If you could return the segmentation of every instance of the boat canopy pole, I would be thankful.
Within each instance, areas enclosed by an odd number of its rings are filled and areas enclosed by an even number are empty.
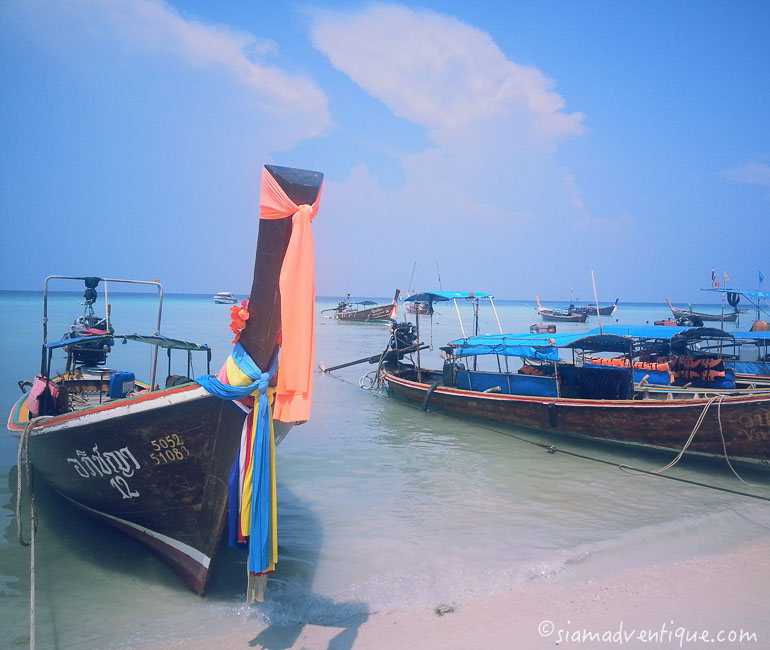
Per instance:
[[[592,268],[591,272],[595,302],[597,312],[598,326],[601,335],[603,332],[601,321],[601,315],[595,281],[594,271]]]
[[[457,313],[461,331],[463,336],[463,338],[467,338],[467,336],[464,329],[461,317],[457,303],[457,299],[453,299],[453,302]]]
[[[493,310],[498,326],[501,335],[503,332],[500,320],[493,301],[493,298],[490,296],[489,300]]]

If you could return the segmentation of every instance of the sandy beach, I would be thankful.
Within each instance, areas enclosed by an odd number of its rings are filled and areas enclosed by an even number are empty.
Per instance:
[[[308,625],[294,628],[260,627],[256,621],[226,636],[190,639],[152,646],[152,650],[227,650],[255,648],[267,650],[382,650],[396,648],[486,649],[509,648],[536,649],[562,647],[604,648],[610,647],[639,648],[770,647],[770,623],[767,598],[770,587],[770,538],[717,555],[703,556],[672,564],[623,571],[579,582],[536,580],[519,589],[478,598],[465,603],[437,603],[434,609],[370,614],[339,628]]]

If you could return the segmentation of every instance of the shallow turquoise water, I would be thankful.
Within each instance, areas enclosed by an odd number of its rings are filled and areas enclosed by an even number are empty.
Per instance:
[[[352,615],[461,602],[476,595],[507,591],[530,580],[572,580],[625,568],[659,564],[720,550],[770,534],[770,503],[655,477],[632,475],[607,465],[560,454],[550,454],[511,435],[550,442],[585,455],[654,469],[670,461],[671,454],[630,456],[628,451],[587,444],[575,445],[534,433],[450,419],[416,410],[360,388],[357,381],[371,367],[364,363],[316,378],[312,421],[294,429],[279,448],[279,565],[269,584],[266,604],[244,606],[245,555],[226,548],[216,566],[209,595],[200,599],[180,586],[172,572],[143,547],[82,514],[40,484],[38,491],[40,522],[37,539],[37,648],[81,649],[134,648],[165,639],[224,632],[256,616],[270,624],[339,623]],[[0,502],[3,514],[0,547],[0,637],[12,647],[27,646],[29,594],[29,550],[17,545],[14,506],[16,443],[10,436],[0,436]],[[33,377],[39,364],[42,312],[39,294],[1,293],[2,319],[0,400],[9,410],[19,393],[16,381]],[[163,308],[164,334],[211,344],[215,351],[212,367],[218,369],[230,350],[229,307],[212,304],[210,296],[167,296]],[[379,353],[386,343],[387,327],[380,324],[345,323],[326,319],[319,312],[336,304],[332,298],[318,301],[316,360],[330,366]],[[765,475],[743,470],[747,478],[764,485],[755,489],[741,485],[720,463],[690,463],[673,468],[672,475],[770,497],[770,482]],[[150,299],[130,295],[122,308],[115,294],[112,320],[119,331],[147,331],[154,321]],[[461,335],[454,308],[441,308],[432,324],[421,318],[422,338],[435,343],[422,360],[439,364],[437,346]],[[537,320],[533,302],[496,302],[505,331],[525,331]],[[614,317],[622,323],[644,323],[668,316],[666,305],[622,305]],[[58,338],[78,313],[72,296],[57,296],[50,320],[51,339]],[[133,367],[130,351],[118,348],[109,365]],[[482,311],[481,332],[498,331],[493,313]],[[595,327],[595,318],[584,325],[556,325],[562,332]],[[463,326],[471,332],[468,312]]]

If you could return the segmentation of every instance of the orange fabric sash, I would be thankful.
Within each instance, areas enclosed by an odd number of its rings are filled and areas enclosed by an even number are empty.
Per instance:
[[[286,422],[304,421],[310,419],[314,357],[315,286],[314,281],[314,254],[311,222],[317,213],[321,190],[312,206],[305,204],[298,206],[289,198],[267,169],[263,169],[260,205],[260,219],[278,219],[293,215],[292,231],[280,275],[282,346],[274,411],[274,418]]]

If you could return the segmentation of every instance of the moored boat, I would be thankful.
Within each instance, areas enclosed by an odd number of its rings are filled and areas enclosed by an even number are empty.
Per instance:
[[[323,310],[321,314],[331,314],[331,317],[338,320],[361,322],[386,322],[391,318],[397,305],[398,298],[400,294],[400,289],[396,289],[393,300],[390,304],[386,304],[378,305],[375,301],[369,300],[354,302],[350,301],[350,294],[348,294],[345,300],[340,301],[336,307],[329,309]]]
[[[237,303],[237,299],[231,292],[225,291],[215,293],[213,297],[213,302],[217,304],[233,304]]]
[[[673,306],[669,298],[665,298],[675,319],[680,322],[689,321],[696,325],[700,322],[735,322],[739,313],[737,308],[732,311],[717,313],[704,312],[682,309]]]
[[[537,306],[537,312],[541,317],[543,321],[550,322],[564,322],[581,323],[586,322],[588,315],[586,312],[578,312],[571,308],[563,309],[559,309],[544,307],[540,304],[539,296],[536,296]]]
[[[736,388],[733,375],[715,363],[699,361],[715,355],[692,357],[681,365],[684,372],[693,373],[676,378],[664,361],[641,361],[634,336],[623,333],[609,333],[605,330],[579,334],[509,334],[462,337],[442,348],[445,358],[443,368],[436,370],[423,367],[417,362],[387,361],[380,374],[390,397],[430,410],[464,418],[470,418],[534,429],[574,439],[583,438],[637,447],[647,447],[770,465],[770,390]],[[670,344],[678,336],[674,350],[693,341],[693,328],[660,327],[649,333]],[[718,329],[700,334],[719,337],[726,333]],[[695,374],[705,383],[699,388],[692,388]],[[483,359],[489,359],[489,369],[481,369]],[[606,365],[597,359],[614,360]],[[562,358],[571,354],[572,361]]]
[[[605,316],[612,315],[617,309],[619,299],[616,299],[613,304],[600,307],[592,304],[584,306],[576,306],[572,303],[568,309],[575,313],[585,313],[590,316],[595,315]]]
[[[212,359],[209,347],[161,336],[162,290],[161,283],[90,277],[48,276],[44,286],[42,366],[30,392],[23,395],[13,407],[7,424],[38,475],[64,497],[93,516],[140,540],[163,558],[175,570],[185,585],[200,594],[204,593],[229,510],[240,497],[227,483],[247,431],[253,440],[263,440],[250,423],[267,416],[267,382],[278,360],[277,337],[282,332],[283,360],[290,356],[291,322],[312,331],[312,305],[303,319],[286,314],[296,302],[312,304],[312,298],[280,295],[291,279],[282,269],[283,259],[297,256],[295,232],[307,244],[310,240],[309,221],[317,207],[322,174],[274,166],[264,167],[259,234],[249,309],[240,310],[233,326],[238,343],[218,381],[208,373],[193,381],[191,355],[197,351]],[[158,319],[149,335],[115,334],[114,323],[92,316],[99,285],[128,282],[157,287],[159,302]],[[85,281],[86,312],[62,341],[48,342],[47,301],[49,280]],[[310,394],[289,386],[279,368],[274,436],[265,438],[268,447],[277,444],[296,420],[308,419]],[[105,367],[111,347],[115,341],[146,344],[155,347],[147,382],[137,379],[133,371]],[[254,480],[274,480],[274,474],[263,472],[265,458],[253,443]],[[175,351],[188,361],[183,375],[172,375],[171,353]],[[158,351],[168,351],[167,379],[159,388]],[[53,354],[66,352],[64,373],[54,373]],[[292,400],[308,402],[304,409],[293,409]],[[219,385],[229,384],[215,396],[211,390]],[[254,574],[264,574],[264,570],[253,571],[251,552],[248,566]],[[238,371],[243,388],[231,379]]]
[[[417,314],[425,316],[429,316],[433,313],[432,308],[433,310],[431,303],[412,302],[410,301],[405,303],[405,308],[407,312],[413,314]]]

